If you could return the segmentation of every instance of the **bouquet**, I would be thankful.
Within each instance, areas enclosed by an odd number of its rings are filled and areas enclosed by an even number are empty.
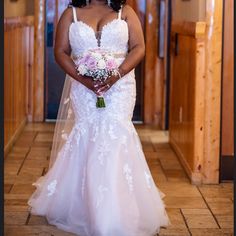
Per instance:
[[[105,82],[107,78],[108,78],[113,75],[117,75],[117,67],[118,69],[117,63],[114,57],[110,52],[100,49],[92,49],[94,50],[89,50],[84,53],[79,57],[75,61],[77,73],[81,75],[92,77],[94,81]],[[98,108],[105,107],[105,104],[104,97],[101,95],[97,97],[96,107]]]

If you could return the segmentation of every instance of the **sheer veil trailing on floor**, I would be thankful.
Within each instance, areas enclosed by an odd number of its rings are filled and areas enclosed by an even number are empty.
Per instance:
[[[58,154],[66,142],[69,134],[70,134],[75,123],[75,114],[71,101],[70,97],[71,83],[71,79],[67,74],[66,76],[62,94],[61,98],[58,112],[57,119],[54,131],[53,141],[49,164],[49,169],[51,169],[56,160],[56,159],[59,155]]]

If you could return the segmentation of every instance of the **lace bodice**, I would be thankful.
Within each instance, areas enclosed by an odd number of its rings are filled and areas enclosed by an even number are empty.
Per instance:
[[[118,17],[109,22],[103,26],[100,32],[100,40],[96,36],[98,32],[95,32],[93,28],[84,22],[77,19],[76,10],[73,6],[73,14],[74,20],[71,24],[69,30],[69,38],[73,56],[77,56],[89,49],[93,49],[98,47],[103,48],[112,52],[117,53],[128,53],[128,26],[126,21],[121,18],[121,9],[118,14]]]
[[[72,86],[70,95],[76,120],[78,120],[77,124],[81,123],[88,120],[95,123],[99,121],[98,117],[103,117],[102,120],[120,120],[127,119],[131,121],[136,95],[134,73],[134,69],[133,69],[113,85],[104,95],[105,100],[107,105],[106,109],[98,109],[95,107],[96,95],[85,87],[76,81],[72,80]],[[115,54],[120,54],[120,56],[116,59],[118,66],[123,62],[128,51],[128,42],[129,38],[127,22],[121,18],[121,9],[119,12],[117,18],[116,18],[104,25],[100,31],[95,32],[93,28],[84,22],[77,20],[76,9],[72,7],[73,11],[74,20],[71,24],[69,32],[70,45],[72,50],[72,58],[80,55],[87,50],[99,47],[109,51]],[[100,40],[96,36],[100,35]]]

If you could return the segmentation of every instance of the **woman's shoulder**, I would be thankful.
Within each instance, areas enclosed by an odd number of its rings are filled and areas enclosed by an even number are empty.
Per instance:
[[[126,2],[123,6],[122,4],[122,11],[127,12],[134,11],[132,7],[127,3]]]
[[[72,21],[70,20],[73,20],[73,12],[71,11],[73,11],[71,6],[67,7],[62,13],[60,19]]]
[[[122,8],[122,11],[125,18],[126,18],[133,15],[133,14],[137,15],[136,14],[133,8],[127,3],[125,3]]]

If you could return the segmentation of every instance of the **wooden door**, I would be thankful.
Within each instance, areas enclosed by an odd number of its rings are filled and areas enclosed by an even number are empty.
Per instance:
[[[65,78],[65,74],[63,70],[57,65],[54,59],[53,49],[55,36],[55,31],[57,23],[62,13],[66,8],[68,6],[69,0],[46,0],[46,10],[45,31],[46,35],[45,52],[45,108],[45,121],[52,121],[56,119]],[[136,104],[134,109],[133,122],[143,122],[143,91],[144,69],[144,59],[136,68],[135,72],[136,80],[136,87],[137,91]],[[145,16],[143,13],[143,9],[145,9],[145,4],[137,4],[137,1],[127,1],[133,7],[140,19],[144,30],[145,20]]]
[[[223,58],[222,89],[222,101],[221,137],[221,151],[220,180],[233,180],[234,152],[234,132],[233,111],[234,103],[233,99],[234,77],[234,55],[233,37],[234,27],[233,18],[234,0],[228,0],[224,2],[224,20],[223,43]]]

